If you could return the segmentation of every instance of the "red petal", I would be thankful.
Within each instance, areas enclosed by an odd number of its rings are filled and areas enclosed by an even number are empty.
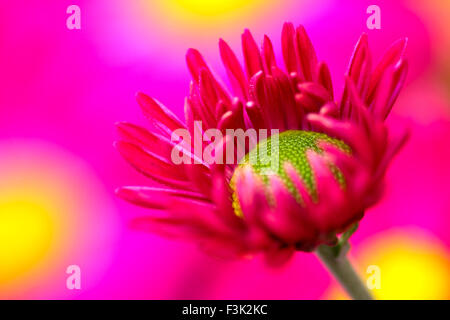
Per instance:
[[[306,81],[316,81],[317,65],[318,63],[316,54],[311,42],[303,26],[299,26],[296,31],[296,36],[297,54],[299,58],[302,73]]]
[[[270,180],[270,188],[276,203],[274,208],[264,214],[264,221],[267,228],[269,230],[283,241],[292,244],[304,242],[314,242],[317,237],[317,232],[312,223],[308,218],[304,210],[294,198],[292,194],[287,189],[281,179],[273,175]]]
[[[292,23],[286,23],[283,25],[282,36],[282,51],[285,65],[287,70],[289,74],[293,72],[298,72],[297,59],[295,48],[295,29]]]
[[[209,70],[209,68],[206,63],[199,51],[191,48],[187,51],[186,55],[186,59],[187,65],[192,77],[196,83],[198,83],[200,74],[200,70],[203,69]]]
[[[269,38],[265,35],[264,38],[262,48],[262,55],[265,68],[265,71],[270,75],[272,71],[272,67],[276,67],[276,61],[272,43],[271,42]]]
[[[319,65],[319,67],[318,82],[327,90],[331,98],[330,100],[333,100],[333,89],[331,75],[328,67],[326,63],[322,62]]]
[[[188,183],[184,180],[186,177],[180,166],[177,166],[163,159],[148,151],[144,150],[138,146],[126,142],[120,141],[115,143],[115,146],[123,157],[137,170],[143,174],[155,180],[166,184],[173,185],[185,188]]]
[[[241,65],[236,57],[234,53],[226,42],[221,39],[220,38],[219,43],[220,55],[226,70],[232,86],[237,95],[246,100],[248,99],[248,91],[247,80]]]
[[[186,128],[184,124],[166,107],[162,104],[148,96],[142,93],[137,93],[136,98],[138,103],[141,107],[146,117],[152,121],[156,121],[160,123],[171,131],[182,128]]]
[[[195,200],[199,200],[208,202],[209,200],[202,195],[198,193],[177,189],[147,187],[130,186],[126,187],[122,187],[116,190],[116,194],[123,199],[130,202],[143,207],[158,209],[162,209],[167,208],[168,203],[169,205],[171,197],[176,197]]]
[[[263,70],[262,65],[261,58],[258,47],[256,43],[249,30],[247,28],[242,35],[242,46],[246,69],[247,75],[249,79],[253,77],[256,73]]]
[[[393,43],[383,56],[381,60],[375,68],[372,74],[366,100],[366,104],[370,105],[374,99],[377,88],[386,69],[390,66],[395,65],[404,54],[407,44],[407,38],[401,39]]]

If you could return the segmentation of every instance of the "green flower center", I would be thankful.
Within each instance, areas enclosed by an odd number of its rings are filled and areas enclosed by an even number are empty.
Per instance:
[[[306,150],[312,150],[320,154],[324,151],[319,147],[319,142],[326,142],[331,144],[346,152],[351,153],[350,149],[343,141],[329,137],[326,134],[308,131],[290,130],[271,137],[262,141],[241,160],[233,175],[230,184],[232,191],[233,205],[236,215],[242,217],[242,212],[236,192],[235,183],[235,177],[237,172],[246,166],[250,166],[255,174],[260,177],[265,184],[268,185],[270,176],[277,175],[284,183],[291,194],[301,203],[301,198],[292,181],[288,176],[284,169],[284,165],[287,161],[293,166],[302,179],[309,193],[313,198],[317,198],[316,191],[316,184],[312,170],[306,154]],[[342,173],[330,162],[330,169],[341,186],[345,188],[345,182]],[[269,191],[267,195],[269,202],[273,202]]]

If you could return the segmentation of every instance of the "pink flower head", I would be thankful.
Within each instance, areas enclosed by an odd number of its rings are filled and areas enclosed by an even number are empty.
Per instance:
[[[395,42],[374,68],[368,45],[367,35],[363,33],[356,46],[346,75],[345,87],[341,99],[335,99],[329,70],[326,64],[318,61],[315,51],[303,27],[296,28],[290,23],[285,23],[282,33],[282,47],[285,69],[277,66],[271,41],[266,35],[260,51],[248,29],[242,35],[244,69],[225,41],[219,41],[220,54],[232,87],[231,93],[214,75],[198,51],[191,49],[187,52],[187,64],[193,79],[185,105],[185,122],[181,121],[161,103],[141,93],[137,94],[137,100],[152,126],[150,130],[126,123],[119,123],[118,128],[122,140],[116,144],[120,153],[139,171],[164,186],[162,187],[123,187],[118,189],[118,195],[128,201],[143,207],[162,211],[132,221],[136,227],[174,237],[194,239],[203,248],[216,254],[229,253],[244,255],[263,252],[271,263],[283,261],[296,250],[311,251],[319,245],[335,243],[338,235],[360,220],[366,208],[374,204],[381,196],[385,172],[391,160],[405,142],[408,134],[392,137],[384,123],[404,83],[407,71],[407,64],[403,57],[407,39]],[[288,132],[313,133],[315,146],[296,149],[280,162],[281,168],[272,174],[263,175],[250,165],[205,162],[193,146],[180,144],[172,140],[175,130],[186,129],[193,136],[214,128],[223,133],[223,138],[215,146],[215,156],[222,154],[232,138],[225,129],[278,129],[280,139],[292,146]],[[171,156],[175,146],[192,161],[174,165]],[[290,160],[303,153],[305,161],[297,163]],[[200,148],[200,155],[208,145],[203,143]],[[306,171],[299,170],[298,165],[306,166]],[[253,151],[246,145],[245,154]],[[202,127],[198,127],[196,121],[201,121]]]

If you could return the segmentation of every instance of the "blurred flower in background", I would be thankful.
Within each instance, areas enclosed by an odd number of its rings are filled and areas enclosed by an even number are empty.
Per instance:
[[[56,146],[43,141],[30,139],[3,139],[0,144],[0,298],[47,298],[60,297],[69,298],[76,297],[79,292],[72,292],[66,289],[66,267],[75,264],[80,267],[84,275],[83,287],[87,290],[94,288],[106,270],[114,253],[118,231],[116,208],[101,182],[83,160]]]
[[[381,267],[382,288],[378,296],[401,298],[449,298],[449,288],[442,288],[433,278],[448,279],[450,248],[450,200],[447,195],[450,185],[450,154],[445,147],[450,137],[449,50],[449,5],[442,1],[377,1],[381,9],[381,30],[366,30],[367,9],[371,1],[286,1],[210,2],[173,0],[169,1],[81,0],[75,1],[81,8],[82,30],[66,29],[66,8],[73,2],[60,1],[54,3],[31,0],[25,5],[9,1],[0,2],[0,183],[0,238],[15,243],[14,254],[0,243],[0,298],[237,298],[289,299],[338,297],[331,279],[315,258],[300,254],[281,270],[267,270],[259,260],[226,262],[205,256],[192,246],[169,241],[130,230],[128,221],[147,213],[114,198],[114,188],[119,185],[148,183],[145,179],[131,172],[111,146],[116,137],[113,125],[118,118],[144,124],[134,101],[135,92],[142,91],[157,97],[181,118],[189,77],[183,61],[188,47],[198,48],[221,77],[226,78],[218,60],[218,50],[214,46],[218,38],[224,38],[237,53],[241,29],[251,28],[258,43],[265,32],[273,39],[276,57],[281,57],[279,37],[283,20],[305,25],[314,42],[319,58],[329,63],[337,93],[343,87],[346,63],[361,32],[367,32],[374,57],[380,57],[387,45],[398,38],[409,37],[407,56],[411,66],[405,87],[389,121],[394,125],[407,121],[412,130],[411,138],[388,172],[386,195],[381,203],[367,212],[364,222],[352,238],[354,257],[364,275],[367,265],[377,264]],[[70,264],[79,264],[82,270],[82,290],[67,291],[65,267]]]

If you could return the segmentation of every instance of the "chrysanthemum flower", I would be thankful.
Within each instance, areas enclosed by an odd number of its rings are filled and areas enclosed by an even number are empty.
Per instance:
[[[225,41],[219,41],[220,54],[231,84],[231,90],[225,87],[207,65],[198,51],[191,49],[187,51],[187,64],[192,77],[189,94],[185,103],[185,121],[178,119],[171,111],[156,100],[141,93],[137,94],[137,100],[151,124],[150,131],[127,122],[118,124],[121,140],[116,145],[123,157],[142,173],[159,183],[161,187],[140,186],[119,188],[117,194],[126,200],[143,207],[162,211],[133,220],[135,227],[175,237],[193,239],[203,248],[216,254],[231,253],[240,255],[265,254],[269,262],[278,263],[286,260],[295,250],[312,251],[322,244],[333,245],[337,243],[340,235],[354,226],[363,217],[365,210],[379,200],[383,190],[383,179],[390,162],[405,141],[407,135],[392,136],[384,123],[405,81],[407,64],[403,57],[406,40],[399,40],[393,44],[374,68],[368,45],[367,35],[363,34],[358,41],[345,76],[345,87],[340,98],[336,100],[328,66],[319,61],[304,28],[285,23],[282,33],[282,50],[285,68],[277,65],[271,41],[265,36],[260,51],[248,29],[242,35],[244,68]],[[267,149],[274,136],[259,142],[256,148],[244,150],[247,155],[234,164],[208,163],[201,159],[192,146],[185,147],[172,139],[172,133],[179,128],[189,130],[191,136],[215,127],[224,133],[224,138],[215,146],[216,155],[221,153],[233,137],[226,134],[225,129],[277,129],[279,169],[273,171],[259,162],[249,162],[255,150]],[[190,157],[191,163],[174,164],[171,157],[174,146]],[[199,129],[194,121],[201,121],[203,127]]]

